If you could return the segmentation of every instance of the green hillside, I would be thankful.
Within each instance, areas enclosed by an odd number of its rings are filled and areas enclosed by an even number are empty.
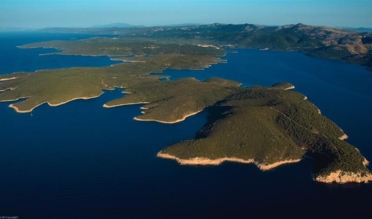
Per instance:
[[[316,162],[313,171],[315,180],[319,177],[326,177],[330,174],[339,171],[349,174],[358,174],[366,177],[366,181],[371,180],[371,173],[365,166],[365,159],[353,146],[339,139],[344,134],[338,126],[318,112],[317,108],[300,93],[271,88],[256,87],[243,89],[219,102],[208,109],[209,115],[207,124],[195,135],[195,139],[182,142],[169,146],[159,153],[159,157],[167,157],[161,155],[171,155],[166,158],[179,159],[179,162],[191,160],[197,161],[206,160],[205,164],[223,158],[232,158],[255,162],[258,166],[263,167],[301,159],[306,155],[312,158]]]

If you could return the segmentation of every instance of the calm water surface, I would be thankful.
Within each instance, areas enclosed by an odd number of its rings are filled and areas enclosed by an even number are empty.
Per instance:
[[[207,113],[203,112],[181,123],[170,125],[151,122],[138,122],[131,119],[140,113],[139,105],[106,109],[102,107],[105,102],[123,96],[120,89],[107,91],[99,98],[88,100],[79,100],[57,107],[42,106],[35,109],[32,114],[18,114],[8,107],[9,103],[0,103],[0,216],[18,216],[24,218],[214,218],[297,217],[369,217],[369,201],[372,194],[372,185],[357,184],[337,185],[326,185],[311,181],[312,160],[306,159],[297,164],[282,166],[272,171],[261,172],[253,165],[228,163],[215,167],[180,166],[174,161],[156,158],[156,152],[170,144],[192,138],[205,122]],[[337,61],[312,58],[298,53],[249,50],[240,50],[225,57],[229,63],[215,65],[203,71],[164,71],[173,80],[184,77],[194,77],[203,80],[209,77],[222,77],[242,82],[243,86],[258,85],[268,86],[279,81],[288,81],[296,85],[296,90],[304,94],[321,109],[323,113],[337,123],[350,137],[348,141],[358,147],[368,160],[372,160],[371,135],[372,119],[370,113],[372,109],[372,73],[359,66],[351,65]],[[105,66],[113,64],[108,57],[52,56],[41,56],[37,54],[51,51],[40,49],[21,50],[14,47],[25,43],[55,39],[85,38],[90,36],[51,34],[43,34],[15,33],[1,34],[0,55],[0,72],[31,71],[46,68],[72,67],[81,62],[86,63],[80,66]],[[33,57],[33,63],[24,62],[29,57]],[[50,62],[51,57],[57,62]]]

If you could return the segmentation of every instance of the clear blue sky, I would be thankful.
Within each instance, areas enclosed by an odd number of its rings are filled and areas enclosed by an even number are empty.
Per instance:
[[[30,28],[53,27],[87,27],[96,25],[120,22],[145,26],[187,23],[248,23],[270,25],[301,23],[316,25],[360,27],[372,27],[372,0],[0,0],[0,27],[23,27]]]

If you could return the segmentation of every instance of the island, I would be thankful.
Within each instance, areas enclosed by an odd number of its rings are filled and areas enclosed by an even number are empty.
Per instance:
[[[160,79],[168,78],[161,73],[167,69],[183,69],[198,70],[208,68],[214,64],[227,62],[222,57],[228,52],[234,52],[222,48],[251,48],[277,50],[296,50],[319,57],[334,58],[371,67],[372,34],[360,33],[323,27],[313,27],[300,24],[277,27],[265,27],[253,25],[230,25],[214,24],[189,27],[145,28],[141,27],[122,30],[121,36],[113,38],[104,38],[100,37],[81,40],[40,42],[19,46],[24,49],[39,47],[59,49],[58,54],[89,55],[106,55],[123,63],[107,67],[93,68],[74,68],[11,73],[0,77],[0,102],[10,102],[9,106],[19,113],[29,113],[42,104],[57,106],[79,99],[87,99],[99,97],[105,91],[123,87],[124,97],[108,101],[102,107],[109,108],[137,104],[141,107],[142,113],[133,119],[140,121],[173,124],[183,120],[204,110],[209,111],[208,121],[193,139],[168,146],[158,153],[158,157],[176,160],[179,164],[198,165],[217,165],[227,161],[256,164],[261,170],[268,170],[283,164],[298,162],[306,157],[314,159],[313,177],[315,181],[327,183],[344,183],[351,182],[366,183],[372,180],[372,175],[367,166],[368,162],[357,148],[344,141],[348,136],[334,123],[322,115],[320,110],[303,95],[294,91],[295,86],[287,82],[280,82],[270,87],[253,86],[246,88],[242,87],[240,82],[217,78],[212,78],[202,81],[192,78],[185,78],[173,81]]]

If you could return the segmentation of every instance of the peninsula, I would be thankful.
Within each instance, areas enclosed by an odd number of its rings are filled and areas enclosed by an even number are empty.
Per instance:
[[[166,69],[202,69],[224,61],[219,56],[225,55],[224,51],[214,48],[206,48],[190,45],[158,44],[159,46],[156,51],[150,50],[145,58],[143,55],[143,50],[147,50],[141,45],[128,43],[128,44],[123,43],[131,48],[133,57],[116,57],[116,59],[128,60],[132,61],[108,67],[98,68],[75,68],[51,70],[42,70],[32,73],[16,73],[5,75],[0,77],[0,102],[22,100],[9,106],[21,113],[30,112],[38,106],[44,103],[48,103],[52,106],[56,106],[77,99],[87,99],[97,97],[101,95],[103,89],[113,90],[116,87],[126,88],[125,93],[132,92],[133,99],[137,90],[145,92],[149,88],[155,93],[147,93],[147,98],[154,99],[156,93],[161,93],[165,96],[167,84],[174,84],[167,82],[162,83],[158,79],[167,77],[163,75],[149,75],[152,73],[160,73]],[[99,50],[106,48],[108,39],[104,39],[101,43],[97,42],[94,44],[96,49]],[[117,105],[120,101],[107,103],[107,107]],[[92,48],[88,46],[88,42],[84,42],[81,47]],[[210,84],[215,85],[216,80],[212,80]],[[176,82],[179,86],[187,84]],[[119,41],[117,46],[122,45]],[[234,86],[239,83],[233,82]]]
[[[340,128],[330,120],[318,113],[317,108],[300,93],[289,91],[284,88],[279,90],[276,84],[273,88],[255,87],[242,89],[229,96],[208,108],[208,121],[200,131],[195,135],[195,139],[181,142],[170,146],[159,152],[157,156],[162,158],[173,159],[184,165],[218,165],[225,161],[248,163],[254,163],[262,170],[268,170],[283,164],[298,162],[305,156],[312,158],[315,163],[313,170],[313,176],[314,180],[327,183],[368,182],[372,180],[372,173],[365,167],[368,163],[356,148],[339,138],[345,135]]]

